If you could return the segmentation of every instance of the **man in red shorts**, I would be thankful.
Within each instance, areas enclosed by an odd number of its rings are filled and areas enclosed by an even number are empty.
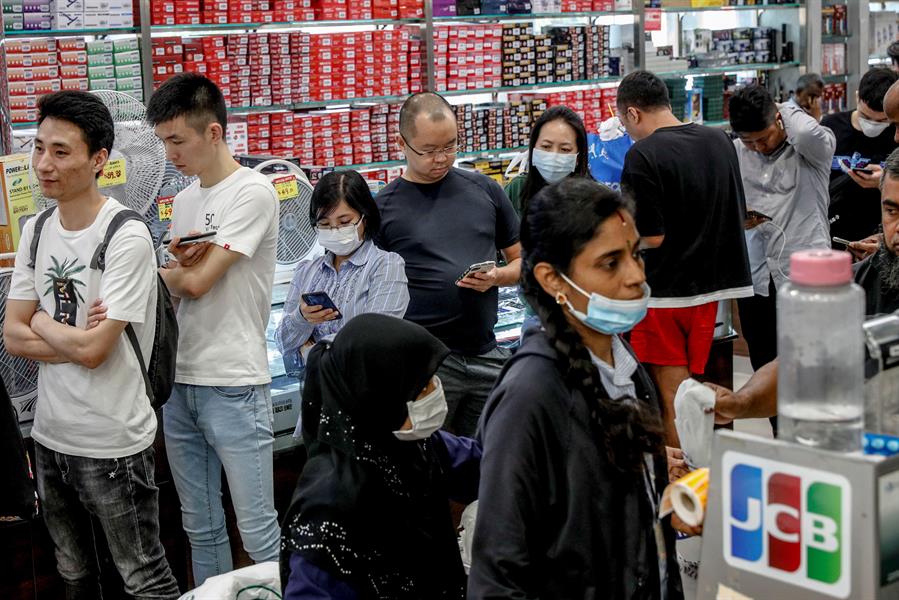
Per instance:
[[[617,111],[624,126],[635,142],[626,156],[622,176],[622,190],[636,201],[636,223],[645,249],[646,276],[653,293],[647,317],[631,332],[631,345],[654,379],[663,400],[667,446],[680,446],[674,423],[673,401],[677,388],[688,376],[703,375],[711,348],[719,301],[754,295],[743,229],[746,207],[738,160],[732,141],[723,131],[691,123],[683,124],[672,113],[667,87],[655,74],[640,70],[625,77],[618,90]]]

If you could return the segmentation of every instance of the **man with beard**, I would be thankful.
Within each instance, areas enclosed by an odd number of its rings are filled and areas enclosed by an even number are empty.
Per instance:
[[[855,282],[864,288],[866,296],[865,314],[869,317],[881,314],[887,314],[899,310],[899,229],[899,148],[887,157],[881,182],[881,200],[883,235],[879,248],[875,253],[854,266]],[[727,423],[735,419],[771,417],[777,415],[777,361],[775,360],[758,370],[744,387],[736,392],[711,384],[706,384],[716,390],[716,423]]]

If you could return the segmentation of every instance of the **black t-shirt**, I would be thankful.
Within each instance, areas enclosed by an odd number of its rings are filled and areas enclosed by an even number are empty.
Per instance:
[[[852,241],[862,239],[874,233],[881,221],[880,190],[863,188],[840,170],[832,170],[830,178],[829,189],[830,200],[829,219],[839,218],[831,224],[831,234]],[[822,120],[822,125],[828,127],[834,132],[836,139],[835,156],[851,156],[856,152],[874,164],[882,163],[897,146],[894,140],[894,127],[889,127],[876,138],[870,138],[852,127],[851,120],[852,110],[825,116]]]
[[[682,307],[699,304],[698,298],[707,297],[708,301],[736,296],[738,290],[752,285],[743,227],[746,205],[738,159],[733,143],[723,131],[695,124],[661,128],[633,145],[626,155],[621,179],[623,191],[636,201],[636,224],[641,237],[665,235],[662,245],[645,253],[646,276],[654,298],[683,298]]]
[[[855,282],[863,288],[866,296],[865,313],[867,317],[893,313],[899,309],[899,290],[884,288],[878,267],[877,255],[875,254],[854,265]]]
[[[382,190],[376,198],[383,224],[375,242],[383,249],[400,254],[404,258],[410,298],[405,318],[423,326],[455,352],[470,355],[479,355],[491,351],[496,345],[493,329],[497,320],[498,289],[495,287],[484,293],[458,287],[455,282],[471,264],[496,259],[497,250],[508,248],[519,241],[519,221],[511,204],[500,186],[493,180],[481,174],[452,168],[445,178],[434,184],[417,184],[399,177]]]

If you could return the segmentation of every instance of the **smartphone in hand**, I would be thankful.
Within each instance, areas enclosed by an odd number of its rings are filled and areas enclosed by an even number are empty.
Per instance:
[[[463,279],[475,273],[486,273],[493,269],[496,265],[495,261],[490,260],[470,265],[461,276],[457,279],[457,283]]]
[[[341,313],[327,293],[323,291],[316,291],[318,292],[305,293],[301,295],[303,302],[308,306],[320,306],[324,309],[330,309],[336,312],[338,319],[342,317]]]

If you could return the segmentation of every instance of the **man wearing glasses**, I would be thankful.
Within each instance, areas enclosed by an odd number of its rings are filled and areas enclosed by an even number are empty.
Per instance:
[[[400,129],[397,141],[406,158],[407,167],[402,177],[389,184],[376,198],[382,217],[381,230],[376,241],[384,250],[400,254],[405,261],[410,300],[405,318],[425,327],[453,351],[438,371],[449,407],[445,427],[460,435],[473,436],[485,401],[509,353],[506,349],[497,347],[493,329],[497,319],[498,287],[517,285],[520,273],[519,222],[512,205],[498,184],[487,176],[453,167],[458,149],[457,124],[453,109],[445,99],[433,92],[412,95],[404,104],[400,114]],[[496,260],[497,250],[502,252],[507,266],[484,265],[472,272],[470,266]]]

